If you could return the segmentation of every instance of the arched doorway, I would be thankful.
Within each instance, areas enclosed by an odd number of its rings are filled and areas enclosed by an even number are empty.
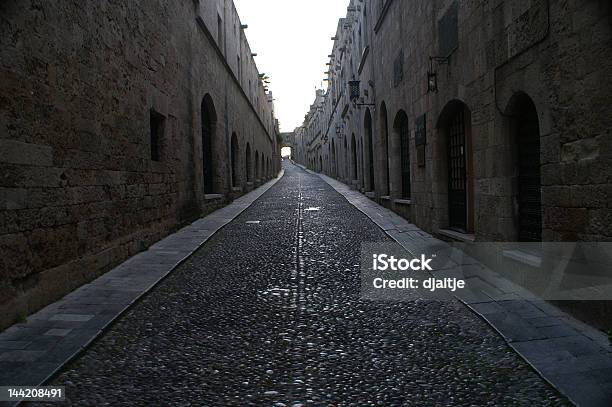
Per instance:
[[[232,187],[237,187],[239,182],[239,156],[240,158],[239,152],[238,139],[236,133],[234,132],[231,137],[230,149],[231,171],[231,175]]]
[[[400,196],[404,199],[409,199],[411,195],[411,177],[410,154],[410,132],[407,114],[402,109],[396,115],[393,126],[394,136],[398,143],[399,151],[399,174],[401,178],[400,183]]]
[[[292,147],[288,146],[285,146],[281,148],[281,157],[284,158],[289,158],[289,159],[293,158],[292,153]]]
[[[246,176],[247,182],[252,182],[252,167],[251,148],[250,143],[247,143],[246,148],[245,164]]]
[[[365,181],[364,180],[365,175],[364,174],[365,169],[364,168],[364,162],[363,143],[363,139],[359,139],[358,142],[358,150],[359,172],[359,176],[360,184],[361,188],[364,188]]]
[[[364,125],[365,141],[367,153],[366,159],[367,175],[367,183],[366,188],[370,191],[375,191],[374,168],[374,159],[372,137],[372,120],[370,110],[366,109],[364,121]]]
[[[255,152],[255,177],[256,181],[258,181],[260,177],[260,172],[259,165],[260,167],[259,158],[259,154],[257,150]]]
[[[349,162],[348,164],[349,158],[348,153],[347,138],[345,135],[343,140],[344,154],[344,159],[343,174],[344,178],[350,182],[349,177],[350,179],[349,170]]]
[[[331,157],[332,163],[331,161],[332,171],[332,176],[336,178],[337,178],[337,165],[336,150],[335,143],[334,139],[332,139],[331,148],[331,153],[332,159]]]
[[[388,132],[387,111],[385,102],[382,101],[380,111],[380,128],[381,150],[381,168],[382,182],[381,195],[389,195],[389,155],[388,136]]]
[[[510,116],[510,131],[515,152],[515,164],[517,179],[517,193],[516,200],[518,204],[517,222],[518,236],[518,241],[525,242],[537,242],[542,240],[542,223],[540,141],[539,121],[536,107],[533,101],[527,94],[521,92],[514,95],[509,102],[506,112]]]
[[[356,180],[357,178],[357,149],[355,135],[353,132],[351,139],[351,159],[352,169],[351,180]]]
[[[207,93],[203,99],[201,105],[201,127],[202,149],[203,171],[203,189],[205,194],[213,194],[215,190],[214,180],[215,176],[214,170],[213,151],[217,116],[211,96]]]
[[[447,203],[448,207],[448,228],[464,233],[471,233],[473,229],[473,199],[471,124],[471,113],[465,104],[458,100],[453,100],[444,107],[438,121],[438,130],[441,137],[440,144],[445,147],[441,153],[445,158],[443,165],[446,169],[446,185],[448,193]]]

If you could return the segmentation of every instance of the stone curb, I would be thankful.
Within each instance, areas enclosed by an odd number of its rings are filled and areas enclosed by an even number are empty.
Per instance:
[[[519,354],[540,376],[576,405],[588,407],[609,406],[612,399],[612,348],[607,337],[599,331],[577,320],[563,311],[506,280],[468,256],[462,255],[460,259],[452,259],[459,264],[469,264],[470,273],[464,275],[480,285],[480,289],[472,290],[470,295],[453,295],[460,301],[497,331],[513,350]],[[293,163],[310,173],[319,176],[353,205],[368,217],[388,235],[413,255],[419,254],[435,245],[437,250],[446,243],[435,238],[388,209],[381,206],[361,193],[340,182],[325,175],[312,171],[299,164]]]
[[[123,314],[188,258],[218,231],[238,216],[285,175],[283,169],[276,178],[235,200],[228,205],[198,220],[154,244],[146,251],[138,254],[91,282],[68,294],[58,301],[29,316],[26,322],[13,325],[0,333],[0,386],[40,386],[59,372],[63,366],[75,358],[106,330]]]

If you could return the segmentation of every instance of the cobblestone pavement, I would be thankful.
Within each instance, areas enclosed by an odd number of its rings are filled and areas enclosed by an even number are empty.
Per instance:
[[[69,365],[51,384],[64,385],[71,405],[196,405],[213,406],[236,405],[292,406],[297,405],[343,405],[425,406],[476,405],[515,406],[567,405],[566,401],[523,362],[490,327],[457,302],[424,300],[397,302],[364,301],[359,298],[359,270],[360,242],[390,242],[386,235],[321,179],[287,163],[285,176],[249,208],[217,234],[131,310],[78,359]]]

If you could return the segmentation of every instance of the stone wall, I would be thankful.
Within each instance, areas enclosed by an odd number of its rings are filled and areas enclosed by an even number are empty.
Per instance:
[[[143,0],[124,2],[71,0],[52,2],[32,0],[0,3],[0,329],[55,300],[197,217],[209,212],[276,174],[279,168],[276,121],[231,0],[210,2]],[[206,94],[216,117],[211,144],[215,194],[204,195],[201,106]],[[222,16],[225,41],[217,45],[217,15]],[[234,166],[230,165],[232,133],[237,143]],[[160,120],[154,149],[151,132],[153,120]],[[255,151],[262,169],[256,179]],[[238,175],[232,185],[232,166]],[[252,175],[247,179],[247,161]],[[247,144],[252,156],[247,159]]]
[[[329,78],[330,87],[322,104],[327,115],[322,120],[343,129],[338,135],[332,128],[329,140],[308,139],[308,122],[302,132],[312,152],[321,145],[324,157],[331,157],[332,145],[337,146],[336,159],[327,158],[322,170],[361,190],[431,233],[439,233],[449,229],[449,130],[452,119],[460,110],[465,118],[466,144],[466,226],[455,238],[483,240],[520,240],[521,188],[526,184],[521,177],[518,128],[525,128],[525,106],[534,105],[539,143],[535,156],[540,174],[539,189],[542,240],[612,240],[612,140],[612,116],[608,112],[612,97],[612,44],[611,3],[597,0],[565,1],[544,0],[468,2],[454,0],[414,1],[387,0],[383,1],[351,1],[346,17],[336,36]],[[395,125],[404,112],[408,118],[409,136],[410,200],[403,196],[401,137]],[[333,169],[350,167],[353,160],[363,162],[357,183],[344,171],[335,174]],[[349,79],[360,80],[360,98],[352,101],[347,93]],[[370,157],[364,124],[368,115],[372,118],[372,153]],[[417,124],[424,117],[426,144],[416,143]],[[345,152],[344,140],[351,140],[353,133],[361,149],[355,159],[349,143]],[[333,109],[332,93],[345,89],[339,108]],[[428,72],[435,73],[436,89],[428,89]],[[371,162],[374,168],[374,185],[369,181],[368,168]],[[308,151],[295,154],[309,164]]]

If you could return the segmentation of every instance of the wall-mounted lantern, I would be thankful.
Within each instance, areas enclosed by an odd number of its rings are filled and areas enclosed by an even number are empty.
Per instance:
[[[438,93],[437,80],[437,72],[435,71],[430,70],[427,72],[427,76],[428,92],[434,93]]]
[[[352,80],[348,82],[349,90],[349,96],[351,101],[353,101],[359,99],[360,95],[360,81],[356,80]]]
[[[357,106],[374,106],[374,104],[364,103],[357,103],[357,100],[359,100],[361,96],[360,93],[360,81],[358,80],[350,80],[352,81],[348,81],[349,91],[349,97],[352,102]]]

